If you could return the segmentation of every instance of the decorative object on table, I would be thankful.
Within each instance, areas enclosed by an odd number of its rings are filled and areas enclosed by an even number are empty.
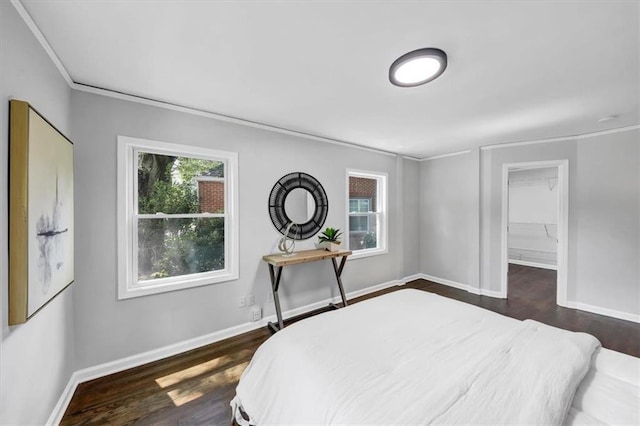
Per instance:
[[[286,175],[279,179],[273,187],[269,195],[268,208],[271,220],[278,232],[294,240],[304,240],[310,238],[318,232],[324,224],[328,211],[328,201],[327,196],[321,184],[311,175],[301,172],[294,172]]]
[[[294,224],[292,221],[287,227],[282,237],[279,241],[278,248],[280,251],[284,253],[283,256],[293,256],[295,247],[295,240],[291,239],[288,237],[290,229]]]
[[[10,104],[9,229],[9,325],[24,323],[74,281],[74,190],[73,143],[25,101],[11,100]]]
[[[335,229],[328,226],[318,237],[320,242],[316,243],[316,248],[323,249],[334,252],[339,250],[341,242],[339,238],[342,234],[339,229]]]

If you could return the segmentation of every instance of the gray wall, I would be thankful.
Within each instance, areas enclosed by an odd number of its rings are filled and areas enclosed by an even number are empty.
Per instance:
[[[576,216],[576,210],[572,208],[575,204],[577,195],[576,164],[576,141],[564,141],[552,143],[544,143],[483,150],[480,157],[482,174],[481,187],[481,230],[480,234],[481,242],[481,288],[496,291],[500,291],[501,255],[502,174],[503,164],[525,162],[568,159],[569,163],[569,233],[568,244],[569,248],[568,263],[569,264],[567,298],[571,301],[575,301],[576,265]]]
[[[640,131],[636,129],[622,132],[551,143],[542,143],[481,150],[479,157],[472,158],[472,153],[426,161],[421,164],[421,208],[420,212],[421,236],[421,272],[441,278],[475,286],[469,269],[465,275],[463,260],[473,256],[477,240],[467,210],[479,209],[474,201],[475,169],[480,168],[479,216],[480,260],[480,286],[483,290],[500,291],[501,249],[501,185],[503,164],[510,163],[565,159],[569,160],[569,212],[568,301],[593,307],[635,315],[640,313]]]
[[[629,313],[640,314],[640,130],[636,130],[581,140],[577,145],[577,166],[576,177],[578,182],[575,207],[577,232],[576,277],[576,301],[583,303]]]
[[[431,276],[478,288],[479,254],[478,236],[479,232],[479,185],[478,150],[474,150],[469,153],[420,162],[420,271]]]
[[[402,182],[403,198],[403,203],[400,208],[402,212],[403,222],[403,255],[404,261],[403,265],[404,269],[402,275],[408,277],[417,274],[421,272],[420,267],[420,208],[419,185],[420,163],[413,160],[403,159],[403,178]]]
[[[0,174],[2,181],[0,188],[0,247],[0,311],[2,315],[2,337],[0,345],[0,424],[41,424],[45,423],[75,368],[74,358],[75,354],[72,298],[75,284],[66,290],[23,325],[8,327],[8,243],[7,179],[8,173],[8,100],[12,98],[28,101],[60,130],[69,136],[69,113],[70,89],[40,45],[9,2],[3,0],[0,5]]]
[[[76,279],[75,304],[78,369],[132,355],[248,322],[248,308],[238,308],[239,297],[253,293],[267,316],[274,312],[273,304],[266,302],[270,286],[266,264],[260,259],[263,255],[274,251],[279,235],[270,222],[267,211],[267,198],[273,184],[284,174],[294,171],[304,171],[316,177],[326,189],[330,206],[326,225],[345,229],[346,168],[385,172],[389,175],[389,217],[390,233],[389,254],[349,261],[342,277],[347,292],[402,278],[402,242],[404,217],[398,210],[405,192],[397,190],[404,163],[395,157],[286,135],[82,92],[74,91],[72,95],[72,134],[75,142],[76,168]],[[225,283],[120,301],[116,297],[116,137],[122,135],[239,152],[240,280]],[[338,294],[330,261],[284,268],[281,299],[284,310],[306,305]],[[295,245],[297,249],[312,248],[313,240]]]

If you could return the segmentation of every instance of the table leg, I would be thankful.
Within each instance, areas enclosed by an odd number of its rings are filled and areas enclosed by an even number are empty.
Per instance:
[[[347,259],[347,256],[343,256],[339,268],[335,258],[331,258],[338,285],[341,296],[343,303],[344,308],[348,305],[346,297],[341,279],[341,275],[345,264]]]
[[[283,266],[277,267],[276,273],[274,270],[274,266],[269,263],[269,270],[273,296],[278,322],[278,327],[276,328],[275,324],[270,322],[269,325],[274,331],[278,331],[284,328],[282,314],[279,300],[278,291],[281,275],[282,270]]]

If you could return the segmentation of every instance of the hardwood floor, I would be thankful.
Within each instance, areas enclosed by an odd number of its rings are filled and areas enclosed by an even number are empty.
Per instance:
[[[230,401],[234,395],[238,379],[258,346],[272,334],[265,327],[173,357],[80,384],[75,392],[62,421],[61,425],[101,424],[224,425],[230,424]],[[640,357],[640,324],[624,321],[576,310],[558,307],[555,303],[555,271],[509,265],[509,297],[505,300],[479,296],[460,290],[423,280],[416,280],[406,285],[376,292],[351,301],[357,302],[386,293],[409,287],[431,292],[472,304],[518,319],[529,318],[568,330],[587,332],[597,337],[605,347]]]

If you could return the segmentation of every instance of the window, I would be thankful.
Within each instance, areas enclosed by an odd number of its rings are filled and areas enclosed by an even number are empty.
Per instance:
[[[387,174],[351,170],[347,170],[348,232],[348,248],[354,252],[354,257],[363,257],[387,252],[386,235],[387,225],[386,208],[387,204],[386,191]]]
[[[118,140],[118,296],[123,299],[238,279],[238,232],[237,209],[237,154],[233,153],[120,136]]]
[[[350,215],[349,220],[349,230],[352,232],[369,232],[370,229],[369,224],[369,218],[368,214],[364,214],[370,212],[371,198],[349,198],[349,211]],[[354,213],[364,213],[361,215],[357,215]]]

